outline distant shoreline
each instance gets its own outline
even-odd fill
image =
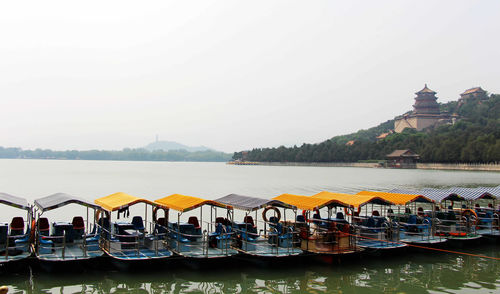
[[[350,167],[373,168],[384,168],[378,163],[368,163],[346,162],[333,162],[329,163],[319,162],[242,162],[238,163],[234,162],[230,162],[229,164],[238,165],[252,165],[275,166],[299,166],[322,167]],[[451,170],[474,171],[487,171],[500,172],[500,163],[483,164],[465,163],[450,164],[440,163],[416,163],[416,169],[439,170]]]

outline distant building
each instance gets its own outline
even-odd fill
[[[487,92],[480,87],[476,87],[467,90],[463,92],[465,93],[460,94],[459,102],[463,103],[467,101],[465,100],[471,99],[478,98],[476,99],[484,100],[488,99]]]
[[[383,133],[376,137],[377,140],[380,140],[385,138],[391,134],[395,133],[394,132],[393,130],[388,131],[390,132]]]
[[[420,157],[419,155],[408,149],[404,149],[406,150],[396,150],[386,156],[387,160],[387,167],[400,168],[416,168],[416,164]]]
[[[349,141],[344,145],[348,146],[352,146],[356,141],[355,140],[351,140]]]
[[[439,104],[437,102],[436,92],[428,88],[426,83],[424,88],[416,93],[414,108],[412,112],[396,117],[395,119],[394,132],[401,133],[406,128],[411,128],[420,131],[428,127],[436,125],[438,123],[442,123],[451,122],[451,119],[449,115],[440,112]]]

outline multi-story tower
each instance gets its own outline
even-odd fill
[[[420,131],[426,128],[434,125],[439,121],[449,119],[450,116],[440,113],[439,105],[437,102],[436,92],[428,88],[426,83],[424,88],[416,93],[415,102],[413,106],[414,110],[412,112],[395,118],[395,124],[394,128],[395,132],[400,133],[406,128],[412,128]]]

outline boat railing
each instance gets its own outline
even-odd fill
[[[309,221],[311,230],[306,234],[301,234],[302,244],[301,248],[309,251],[333,254],[357,250],[357,238],[353,226],[344,219],[337,219],[311,218]]]
[[[401,227],[399,237],[401,239],[408,239],[416,241],[425,241],[429,242],[436,239],[441,239],[441,236],[435,236],[434,231],[434,227],[431,220],[426,218],[421,221],[421,223],[396,222]]]
[[[238,225],[234,224],[234,232],[238,243],[236,247],[246,252],[257,252],[269,254],[277,256],[281,254],[292,254],[293,251],[295,240],[298,240],[298,231],[296,231],[293,225],[285,222],[273,222],[262,220],[258,220],[256,225],[260,224],[264,229],[257,230],[257,226],[247,223]]]
[[[361,216],[353,216],[353,222],[355,229],[356,235],[359,236],[358,241],[364,243],[369,243],[375,246],[385,247],[393,243],[398,243],[400,240],[400,235],[399,233],[401,226],[398,222],[394,222],[390,221],[384,217],[379,216],[375,217]]]
[[[200,255],[207,257],[214,254],[213,251],[220,252],[217,254],[228,255],[230,250],[234,232],[229,226],[222,225],[223,227],[221,232],[211,232],[207,230],[203,230],[200,234],[182,232],[179,225],[171,226],[170,225],[166,227],[162,226],[166,231],[166,235],[167,243],[171,250],[179,254],[190,252],[202,251]],[[202,221],[202,224],[206,224],[207,228],[217,224],[205,221]],[[219,242],[217,239],[219,237]]]
[[[67,237],[68,237],[67,233],[64,229],[61,235],[44,235],[40,234],[40,231],[37,231],[38,238],[37,247],[37,255],[42,257],[48,255],[53,255],[56,251],[61,253],[59,257],[62,259],[66,259],[66,253],[67,249],[70,244],[75,244],[75,241],[68,242]],[[88,257],[88,253],[92,253],[101,252],[97,245],[95,250],[89,249],[87,239],[98,236],[97,232],[93,234],[87,234],[85,231],[81,236],[81,243],[77,242],[82,251],[82,257]],[[74,259],[74,256],[70,257]]]
[[[475,223],[478,219],[469,218],[463,216],[458,219],[439,219],[440,223],[436,227],[436,234],[440,236],[447,237],[462,237],[467,236],[476,235],[476,227]]]
[[[17,235],[9,235],[7,234],[5,242],[4,251],[5,249],[5,254],[4,256],[5,260],[9,260],[10,254],[9,250],[19,250],[25,252],[29,252],[29,239],[30,237],[28,233],[27,234]],[[16,240],[26,240],[26,242],[22,242],[23,244],[24,245],[18,244],[16,244]]]
[[[476,227],[482,234],[484,234],[488,233],[492,235],[494,234],[498,234],[499,232],[499,226],[500,222],[499,215],[500,214],[494,213],[490,215],[478,215]]]
[[[140,252],[141,246],[144,241],[144,234],[137,230],[135,230],[135,234],[119,234],[112,231],[99,225],[100,231],[100,247],[106,250],[112,254],[115,252],[120,252],[125,254],[126,256],[128,252],[135,252],[135,256],[140,256]]]

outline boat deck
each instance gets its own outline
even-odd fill
[[[442,243],[447,241],[447,239],[443,237],[437,237],[431,236],[428,237],[418,236],[417,235],[411,236],[408,235],[400,239],[401,242],[419,244],[435,244]]]
[[[267,243],[267,239],[266,242],[258,242],[253,246],[248,246],[246,249],[244,245],[242,249],[236,249],[244,253],[252,255],[271,257],[279,257],[295,255],[301,254],[303,252],[301,249],[292,247],[290,248],[277,247],[271,244]],[[254,249],[248,249],[252,247]]]
[[[111,257],[119,259],[127,260],[150,259],[166,258],[173,255],[172,251],[165,249],[160,249],[156,251],[151,249],[145,248],[144,249],[134,250],[133,249],[129,250],[114,251],[108,253]]]
[[[193,242],[189,244],[189,250],[182,251],[177,253],[185,257],[200,258],[215,258],[235,255],[239,252],[237,250],[230,248],[226,249],[222,249],[210,247],[207,248],[206,244],[199,242]]]
[[[95,251],[87,251],[85,255],[83,248],[83,244],[66,244],[65,249],[59,248],[52,249],[51,253],[38,254],[37,257],[41,260],[53,261],[72,260],[81,260],[93,258],[98,257],[103,255],[103,252],[101,250]]]
[[[375,241],[369,240],[359,240],[358,242],[358,246],[363,248],[380,249],[387,249],[400,248],[408,246],[408,245],[403,243],[387,242],[380,241],[374,240]]]
[[[499,230],[483,229],[478,229],[480,230],[476,230],[476,233],[480,235],[489,236],[500,236],[500,232]]]
[[[15,261],[27,258],[28,257],[31,255],[29,252],[12,252],[12,256],[10,252],[6,258],[5,254],[5,250],[4,250],[0,252],[0,264],[12,261]]]

